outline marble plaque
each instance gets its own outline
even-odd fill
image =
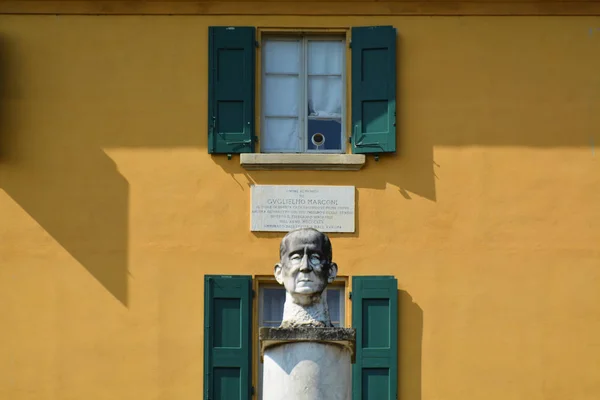
[[[252,185],[251,190],[251,231],[287,232],[296,228],[311,227],[324,232],[355,232],[355,186],[298,186],[276,185]]]

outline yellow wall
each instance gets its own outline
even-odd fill
[[[203,274],[271,274],[281,234],[249,233],[249,184],[336,184],[357,186],[358,231],[353,235],[331,235],[341,275],[393,274],[400,285],[400,400],[576,400],[600,399],[600,34],[600,18],[522,17],[403,17],[179,16],[1,16],[0,24],[0,399],[202,399],[203,355]],[[399,154],[376,161],[371,158],[360,172],[249,172],[239,167],[239,158],[207,155],[207,26],[212,25],[306,26],[310,27],[394,24],[399,30],[398,120]]]

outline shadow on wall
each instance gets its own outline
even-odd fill
[[[398,381],[398,399],[407,400],[421,400],[422,346],[423,324],[423,311],[406,291],[398,290],[398,357],[399,380]]]
[[[0,35],[0,163],[7,160],[8,156],[8,146],[9,144],[7,138],[10,130],[9,121],[9,111],[8,103],[11,96],[11,88],[9,88],[8,72],[9,72],[7,67],[8,61],[7,57],[8,53],[8,46],[4,38]],[[2,170],[0,168],[0,174],[2,174]]]
[[[0,49],[0,66],[2,81],[0,124],[0,186],[12,198],[117,299],[125,306],[128,301],[127,279],[128,237],[128,183],[118,172],[114,163],[99,147],[91,147],[88,140],[83,139],[88,133],[83,130],[67,129],[56,131],[51,128],[43,131],[31,131],[25,124],[26,118],[18,118],[21,125],[15,125],[11,116],[29,113],[31,104],[27,104],[18,85],[24,84],[11,79],[17,66],[14,49],[3,39]]]
[[[129,184],[110,157],[104,152],[103,147],[142,146],[200,146],[203,139],[206,148],[206,138],[201,138],[195,129],[166,129],[165,124],[172,124],[171,117],[164,117],[157,124],[154,107],[159,108],[164,100],[161,96],[170,84],[167,77],[130,77],[130,65],[116,54],[93,54],[97,59],[76,56],[72,50],[73,43],[57,43],[51,51],[57,55],[44,64],[46,77],[31,73],[31,64],[44,62],[44,55],[30,50],[31,42],[18,43],[5,35],[0,35],[0,187],[124,306],[128,306],[128,250]],[[75,37],[71,35],[69,40],[77,41],[76,46],[89,48],[89,37]],[[145,91],[148,109],[140,109],[137,100],[140,89]],[[47,78],[53,74],[61,74],[57,84]],[[35,104],[26,95],[33,92],[37,93]],[[148,50],[147,56],[156,57]],[[107,83],[99,87],[98,81]]]

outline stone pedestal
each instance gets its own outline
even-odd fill
[[[334,328],[298,327],[296,328],[261,328],[259,332],[261,355],[263,362],[263,400],[351,400],[352,378],[351,365],[354,361],[355,337],[355,329]]]

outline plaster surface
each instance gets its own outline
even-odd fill
[[[351,400],[351,359],[350,351],[346,348],[336,344],[312,342],[291,342],[267,348],[264,355],[263,382],[263,400]]]

